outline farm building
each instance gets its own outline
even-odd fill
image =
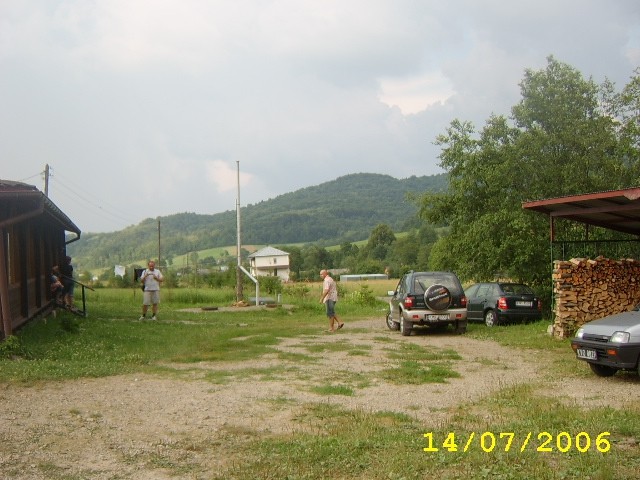
[[[14,181],[0,180],[0,339],[13,334],[14,330],[38,315],[50,312],[53,308],[55,303],[50,291],[50,278],[52,267],[60,262],[66,255],[66,243],[80,239],[80,230],[52,201],[34,186]],[[68,241],[67,234],[76,234]]]
[[[283,281],[288,281],[290,273],[289,262],[289,254],[281,250],[268,246],[255,252],[248,257],[250,262],[250,272],[254,277],[263,276],[277,276]]]

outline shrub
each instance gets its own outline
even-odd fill
[[[21,343],[19,337],[14,335],[10,335],[0,342],[0,359],[12,359],[18,357],[29,357],[25,349]]]
[[[367,285],[361,285],[360,289],[349,294],[348,299],[350,302],[359,305],[374,306],[377,302],[376,298],[371,288]]]

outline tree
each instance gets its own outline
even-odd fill
[[[367,244],[367,248],[372,249],[381,246],[387,247],[391,245],[396,239],[395,235],[392,230],[388,225],[384,224],[378,224],[372,231]]]
[[[378,224],[372,231],[365,247],[361,250],[359,258],[361,260],[367,259],[367,258],[380,261],[385,259],[390,247],[396,239],[395,235],[390,227],[385,224]]]
[[[422,198],[421,217],[432,224],[449,225],[449,233],[435,243],[430,256],[430,268],[453,270],[466,280],[487,280],[499,274],[536,285],[547,285],[551,269],[547,220],[542,215],[522,210],[522,201],[625,187],[632,176],[629,166],[619,154],[620,134],[609,112],[614,104],[602,102],[602,98],[620,98],[602,94],[606,89],[584,79],[576,70],[550,57],[546,69],[539,71],[527,70],[521,85],[522,99],[512,110],[512,122],[502,116],[492,116],[478,134],[471,123],[454,120],[445,133],[436,139],[441,146],[440,165],[449,173],[450,189],[445,193],[427,193]],[[571,233],[577,228],[572,223],[559,223],[558,228]]]

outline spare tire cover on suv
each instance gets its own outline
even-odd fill
[[[440,284],[434,284],[425,291],[424,298],[426,304],[429,309],[437,311],[442,310],[446,310],[450,305],[452,301],[452,295],[448,288]]]

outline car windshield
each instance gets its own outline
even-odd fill
[[[517,295],[528,294],[534,294],[532,289],[526,285],[522,284],[501,284],[502,291],[506,294],[513,294]]]

